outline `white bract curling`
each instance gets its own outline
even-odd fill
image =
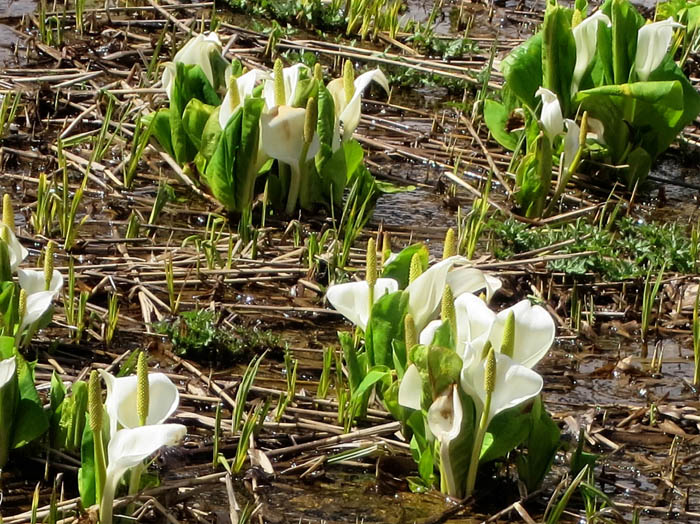
[[[441,481],[445,486],[447,494],[453,496],[458,496],[463,487],[458,485],[450,454],[450,444],[460,436],[463,418],[463,409],[457,385],[453,384],[437,397],[428,410],[427,419],[429,428],[439,443]]]
[[[337,78],[328,83],[327,87],[333,98],[335,106],[336,120],[336,127],[333,146],[333,150],[338,148],[341,141],[345,141],[349,140],[357,127],[361,117],[361,100],[363,93],[372,81],[376,82],[389,94],[389,84],[383,72],[379,68],[365,72],[358,77],[353,81],[354,93],[350,100],[346,100],[343,78]],[[340,125],[342,125],[342,137],[340,131]]]
[[[509,313],[513,312],[515,321],[514,348],[512,358],[514,362],[526,367],[531,368],[544,357],[549,350],[555,338],[555,326],[551,315],[542,307],[538,305],[532,306],[528,300],[522,300],[513,306],[498,313],[493,323],[488,337],[494,349],[500,351],[503,339],[504,330]]]
[[[108,464],[102,500],[100,504],[100,523],[105,524],[112,524],[112,508],[116,489],[121,478],[129,469],[141,465],[143,461],[162,447],[175,445],[183,439],[187,431],[185,426],[178,424],[159,424],[119,430],[111,439],[108,446]]]
[[[422,379],[419,371],[415,364],[411,364],[406,370],[399,385],[398,398],[398,402],[401,406],[417,410],[421,410],[422,388]]]
[[[137,398],[138,380],[136,375],[121,377],[115,377],[107,372],[100,370],[101,377],[105,380],[107,395],[105,406],[110,422],[110,436],[116,435],[118,424],[125,428],[135,428],[141,426],[138,414],[137,405]],[[179,394],[177,388],[169,378],[163,373],[148,373],[149,392],[148,413],[146,420],[146,425],[158,425],[166,421],[176,409],[179,403]]]
[[[541,117],[540,118],[546,134],[551,143],[556,136],[564,132],[564,123],[560,103],[555,93],[541,86],[534,95],[541,97],[542,101]]]
[[[566,129],[567,127],[564,143],[564,156],[563,166],[566,170],[570,169],[579,148],[579,142],[580,128],[576,122],[570,119],[565,119]]]
[[[364,331],[366,330],[370,312],[370,306],[369,301],[370,291],[368,282],[363,281],[334,285],[329,288],[326,295],[328,300],[342,315]],[[383,295],[398,291],[398,283],[394,279],[386,278],[378,278],[375,284],[373,296],[375,304]]]
[[[173,61],[165,64],[162,76],[162,85],[166,92],[169,99],[171,98],[173,84],[176,73],[176,64],[181,63],[187,65],[196,65],[200,67],[210,84],[214,87],[214,74],[211,62],[211,54],[216,53],[220,54],[222,50],[222,46],[217,34],[212,32],[207,35],[199,34],[188,41],[176,54]]]
[[[572,80],[571,93],[572,96],[577,93],[582,78],[589,66],[595,53],[597,44],[597,35],[599,23],[603,22],[610,28],[611,22],[607,15],[599,11],[585,19],[573,29],[573,36],[575,41],[576,53],[576,61]]]
[[[285,105],[273,107],[270,111],[262,113],[261,120],[262,148],[266,155],[289,165],[294,169],[302,159],[300,158],[304,144],[304,126],[306,115],[306,108],[296,108]],[[303,161],[307,161],[313,158],[320,149],[320,145],[317,134],[315,134],[308,149],[306,157]]]
[[[231,93],[231,83],[233,80],[230,76],[227,82],[227,92],[220,107],[219,114],[219,123],[222,129],[224,129],[230,118],[243,103],[245,99],[251,96],[253,91],[260,80],[268,79],[270,75],[266,72],[258,69],[253,69],[235,79],[238,96],[236,102],[235,97]]]
[[[6,243],[9,257],[10,269],[12,272],[16,271],[20,263],[27,257],[28,253],[27,249],[22,246],[17,239],[15,234],[8,226],[1,222],[0,223],[0,238],[7,238]]]
[[[638,30],[636,54],[635,59],[635,68],[637,75],[641,81],[647,81],[652,72],[658,68],[666,55],[673,36],[673,32],[675,28],[683,27],[683,25],[674,21],[672,17],[663,21],[646,24]]]
[[[30,270],[24,270],[18,269],[18,279],[20,286],[27,294],[27,305],[25,314],[21,321],[20,332],[26,327],[35,324],[51,307],[54,299],[62,290],[64,281],[63,277],[59,271],[53,270],[52,277],[47,290],[44,271]]]
[[[486,414],[486,428],[494,416],[508,409],[521,405],[537,396],[543,387],[543,379],[538,373],[522,365],[518,364],[504,354],[495,353],[496,365],[496,376],[494,390],[491,395],[491,400],[489,410]],[[487,363],[487,359],[476,359],[466,360],[461,375],[461,385],[464,391],[472,397],[480,415],[484,410],[487,397],[487,393],[485,389],[485,370]]]

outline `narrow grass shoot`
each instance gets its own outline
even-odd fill
[[[285,374],[287,388],[286,395],[281,395],[277,406],[276,415],[276,420],[279,421],[283,415],[286,408],[294,399],[296,391],[296,385],[298,365],[298,359],[292,358],[290,348],[286,348],[284,356]]]
[[[124,186],[128,189],[131,189],[138,165],[149,142],[153,129],[155,118],[153,118],[147,126],[142,119],[138,119],[135,128],[132,143],[132,147],[130,155],[123,173],[123,180]]]
[[[589,468],[587,464],[579,473],[569,485],[556,504],[548,507],[543,520],[547,524],[557,524],[560,520],[572,496],[588,473]]]
[[[119,313],[119,309],[118,294],[115,292],[110,294],[108,304],[107,322],[105,326],[104,342],[108,346],[110,346],[114,335],[116,333]]]
[[[168,184],[161,181],[151,213],[149,217],[148,224],[150,225],[154,224],[167,203],[175,200],[175,194],[173,188]]]
[[[317,389],[317,398],[325,399],[327,397],[330,384],[334,352],[333,348],[331,346],[324,348],[322,370]]]
[[[647,341],[647,337],[653,306],[659,291],[665,268],[665,262],[658,272],[655,282],[652,285],[652,275],[653,267],[649,268],[644,284],[642,300],[641,327],[641,334],[642,340],[645,344]]]
[[[265,352],[252,360],[247,367],[241,379],[236,395],[234,408],[232,413],[231,428],[232,435],[237,433],[241,424],[248,394],[257,374],[260,365],[267,352]]]
[[[138,238],[140,234],[140,227],[141,225],[139,217],[136,213],[132,211],[127,224],[127,228],[125,234],[125,239],[131,239]]]
[[[213,440],[212,464],[212,468],[215,469],[220,462],[220,457],[219,446],[221,435],[221,402],[217,402],[216,410],[215,415],[215,420]]]
[[[169,305],[171,314],[176,315],[179,309],[179,304],[181,296],[179,293],[176,297],[175,290],[175,284],[172,254],[170,252],[164,261],[164,270],[166,278],[166,282],[168,291]]]
[[[694,357],[694,365],[693,384],[697,386],[700,385],[700,313],[699,315],[700,305],[700,287],[698,287],[694,304],[692,322],[693,347]]]
[[[6,92],[3,96],[2,101],[0,104],[0,137],[4,137],[9,131],[11,126],[15,120],[21,97],[19,93]]]

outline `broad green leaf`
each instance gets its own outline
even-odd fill
[[[353,338],[348,332],[339,332],[338,335],[345,362],[345,365],[348,371],[348,379],[351,391],[355,391],[364,379],[366,372],[360,364],[358,360],[357,351],[354,344]]]
[[[333,97],[323,84],[319,82],[318,91],[318,118],[317,131],[320,143],[320,149],[317,158],[317,170],[323,173],[323,166],[333,153],[332,149],[335,126],[335,107]]]
[[[534,111],[538,104],[538,100],[535,96],[535,92],[542,84],[542,33],[540,32],[530,38],[508,54],[501,64],[502,72],[508,86],[525,105]]]
[[[64,400],[66,396],[66,389],[62,381],[54,369],[51,379],[50,396],[50,407],[51,411],[55,411],[61,404]]]
[[[428,373],[433,399],[439,395],[448,387],[455,383],[459,384],[461,371],[463,366],[462,360],[453,349],[437,346],[430,346],[428,349],[428,356],[427,360],[428,366]]]
[[[385,366],[377,366],[374,368],[370,369],[362,381],[352,394],[352,400],[356,401],[360,396],[371,390],[377,382],[383,381],[386,379],[390,379],[391,373],[390,369]]]
[[[94,443],[94,436],[89,424],[85,424],[81,442],[81,466],[78,472],[78,487],[83,507],[89,507],[96,503],[95,480]]]
[[[214,153],[206,167],[205,179],[216,199],[229,211],[234,211],[238,210],[233,169],[235,164],[235,158],[240,140],[241,124],[243,117],[243,111],[237,111],[229,120],[225,128],[221,133]]]
[[[639,14],[634,6],[627,0],[607,0],[600,9],[609,17],[612,23],[612,59],[613,79],[616,84],[620,84],[628,82],[633,67],[636,54],[637,36],[638,29],[645,23],[644,18]]]
[[[13,427],[12,448],[15,449],[26,445],[42,435],[48,430],[49,424],[47,417],[41,405],[27,398],[20,398],[15,415]]]
[[[522,413],[522,407],[517,407],[505,411],[495,416],[492,420],[488,427],[486,437],[482,446],[480,457],[480,462],[483,463],[503,457],[509,452],[526,440],[530,430],[530,413]]]
[[[197,150],[201,150],[203,133],[206,124],[216,107],[206,104],[195,98],[193,98],[187,105],[183,113],[182,120],[183,126],[191,142]]]
[[[546,10],[542,30],[542,86],[557,94],[561,107],[563,115],[570,115],[571,84],[576,58],[576,49],[571,26],[571,10],[556,4],[548,3]]]
[[[152,118],[154,120],[152,130],[152,134],[164,150],[173,158],[175,158],[175,154],[173,150],[172,139],[172,132],[170,126],[170,108],[161,108],[156,112],[146,116],[144,119],[148,119]]]
[[[494,139],[505,148],[513,152],[516,148],[519,140],[518,134],[507,131],[506,127],[509,117],[508,111],[502,103],[487,98],[484,103],[483,113],[485,122]]]
[[[530,419],[531,423],[529,435],[527,439],[527,454],[520,454],[517,458],[519,477],[525,484],[530,493],[539,487],[550,469],[560,444],[560,432],[558,427],[551,418],[542,404],[542,398],[538,396],[533,405]]]
[[[398,282],[400,289],[405,289],[409,283],[409,276],[411,260],[415,254],[418,254],[423,272],[427,269],[429,262],[429,252],[426,246],[420,242],[409,246],[400,251],[392,261],[385,265],[381,275],[384,278],[392,278]]]
[[[365,343],[371,366],[380,365],[391,367],[393,363],[393,352],[392,343],[394,339],[402,340],[404,336],[404,317],[407,311],[408,303],[408,295],[400,291],[382,296],[373,306],[370,321],[367,328],[365,339]]]
[[[4,467],[8,459],[16,412],[18,404],[19,394],[18,382],[16,378],[13,378],[0,388],[0,468]]]
[[[645,179],[651,168],[652,160],[646,150],[641,147],[637,147],[628,155],[627,160],[628,167],[625,171],[625,177],[627,181],[628,188],[632,189],[637,182]]]
[[[243,104],[240,138],[234,164],[234,177],[236,184],[237,211],[242,211],[249,208],[252,204],[254,193],[255,182],[258,174],[258,153],[260,132],[259,128],[260,118],[265,102],[259,98],[247,98]]]
[[[323,166],[322,171],[320,175],[328,195],[332,197],[334,205],[339,205],[342,201],[343,192],[345,188],[349,183],[358,169],[362,165],[364,154],[361,145],[355,140],[351,140],[343,143],[339,149],[335,151]]]

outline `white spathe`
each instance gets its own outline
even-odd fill
[[[673,32],[675,28],[683,27],[683,24],[676,23],[672,17],[661,21],[647,24],[639,29],[637,37],[637,44],[635,60],[635,68],[637,75],[641,81],[647,81],[652,72],[657,69],[666,55],[673,36]]]
[[[457,262],[467,262],[466,258],[459,256],[452,256],[431,266],[408,285],[405,291],[409,293],[408,312],[412,314],[417,331],[421,331],[434,317],[442,298],[449,271]]]
[[[341,313],[342,315],[364,331],[366,330],[370,312],[370,307],[369,300],[370,290],[368,282],[363,281],[333,285],[328,288],[326,297],[333,307]],[[398,282],[390,278],[380,278],[375,283],[373,296],[375,304],[382,296],[398,291]]]
[[[422,380],[418,369],[415,364],[411,364],[406,370],[399,385],[398,398],[399,405],[412,409],[419,410],[421,409],[422,390]]]
[[[540,118],[546,134],[552,143],[555,137],[564,132],[564,123],[560,103],[556,94],[541,86],[534,95],[541,97],[542,101],[541,117]]]
[[[219,123],[222,129],[224,129],[230,118],[243,103],[246,98],[250,97],[252,93],[259,81],[269,78],[270,75],[266,72],[258,69],[253,69],[235,79],[238,92],[239,101],[236,105],[230,91],[230,82],[233,80],[230,76],[227,82],[227,92],[220,107],[219,114]]]
[[[361,117],[361,100],[363,93],[372,81],[376,82],[389,94],[389,84],[383,72],[379,68],[365,72],[355,79],[353,83],[354,89],[354,94],[348,102],[346,99],[343,78],[337,78],[328,83],[327,87],[333,98],[335,106],[336,122],[336,128],[333,147],[335,149],[339,146],[340,142],[349,140],[357,127]],[[340,135],[339,125],[342,124],[342,138]]]
[[[568,170],[571,168],[571,165],[578,151],[579,147],[580,126],[573,120],[569,119],[565,119],[566,128],[567,128],[564,140],[563,167]]]
[[[442,480],[447,489],[447,493],[451,496],[457,496],[463,488],[457,485],[455,473],[451,464],[451,457],[449,451],[450,444],[460,436],[463,417],[463,408],[458,390],[458,385],[453,384],[440,394],[433,402],[428,411],[427,418],[429,429],[438,441],[440,445],[439,449]]]
[[[514,351],[512,357],[515,362],[528,368],[532,367],[547,354],[555,338],[555,325],[552,316],[542,307],[538,305],[531,305],[529,300],[523,300],[512,306],[498,313],[492,325],[489,335],[489,339],[495,351],[500,351],[506,322],[511,311],[514,315],[515,325],[515,338]]]
[[[50,291],[57,295],[62,290],[64,282],[62,274],[57,270],[53,269],[52,277],[48,289],[46,289],[45,272],[38,270],[26,270],[18,269],[18,280],[21,288],[24,289],[28,296],[37,293],[45,291]]]
[[[128,470],[143,463],[143,461],[162,447],[176,445],[185,437],[187,430],[184,425],[176,424],[160,424],[120,430],[111,438],[108,447],[108,463],[102,500],[100,506],[100,523],[105,524],[112,524],[112,509],[115,492],[121,478]]]
[[[121,377],[116,377],[100,369],[100,374],[106,383],[107,393],[105,408],[109,416],[110,424],[110,435],[116,435],[118,424],[125,428],[134,428],[140,426],[137,407],[137,400],[138,380],[136,375]],[[179,403],[179,392],[171,380],[164,373],[149,373],[148,377],[149,387],[149,408],[146,420],[146,425],[158,425],[166,421],[175,411]]]
[[[303,72],[306,72],[306,77],[310,76],[310,71],[308,67],[302,63],[298,63],[283,69],[284,97],[284,105],[291,105],[295,100],[297,92],[297,88]],[[275,76],[273,71],[263,85],[262,96],[265,101],[266,106],[269,110],[278,105],[275,96]]]
[[[10,382],[16,375],[16,357],[14,356],[0,361],[0,389]]]
[[[455,268],[447,274],[447,283],[450,287],[455,298],[465,293],[476,293],[477,291],[484,290],[486,295],[486,301],[488,302],[496,291],[502,287],[502,283],[500,279],[487,274],[476,268],[465,266],[466,267]]]
[[[162,75],[162,84],[169,99],[171,98],[174,78],[176,74],[176,63],[182,63],[186,65],[199,65],[209,82],[214,88],[214,75],[211,63],[210,55],[213,53],[221,53],[222,47],[220,40],[217,34],[213,32],[207,35],[199,34],[195,37],[191,38],[175,55],[173,62],[166,63]]]
[[[538,373],[522,365],[516,363],[506,355],[499,353],[495,353],[496,365],[496,377],[494,391],[492,392],[490,410],[486,415],[487,425],[497,415],[503,411],[521,405],[537,396],[543,387],[543,379]],[[473,359],[465,362],[461,375],[461,385],[464,391],[472,397],[479,412],[483,412],[487,395],[484,386],[485,370],[487,359]]]
[[[296,108],[285,105],[273,107],[270,111],[262,113],[261,120],[261,130],[262,148],[266,155],[285,163],[293,167],[297,167],[302,159],[300,158],[304,144],[304,126],[306,115],[306,108]],[[306,155],[305,162],[311,159],[319,152],[320,144],[317,134],[315,133]]]
[[[576,59],[571,88],[571,96],[575,95],[578,91],[581,80],[592,60],[596,50],[597,42],[597,35],[599,23],[604,23],[610,28],[611,22],[608,16],[600,11],[598,11],[585,19],[572,29],[576,50]]]
[[[54,299],[62,290],[64,281],[60,272],[54,269],[48,290],[46,290],[44,271],[18,269],[18,279],[20,286],[27,294],[26,312],[21,321],[20,332],[26,327],[35,324],[51,307]]]
[[[460,358],[465,359],[473,353],[479,357],[496,318],[496,314],[492,311],[482,299],[471,293],[464,293],[457,298],[454,303],[456,316],[456,340],[455,349]],[[442,320],[433,320],[421,332],[419,338],[420,345],[428,345],[432,343],[436,330],[442,325]]]
[[[6,225],[0,222],[0,239],[6,234],[8,239],[7,245],[10,267],[12,272],[16,271],[20,263],[27,257],[28,253],[27,249],[22,246],[17,239],[15,233]],[[7,232],[3,231],[5,228]]]

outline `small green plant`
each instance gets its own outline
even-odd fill
[[[118,293],[114,292],[109,295],[107,317],[105,325],[104,337],[104,341],[107,346],[110,346],[115,333],[116,333],[119,316],[119,300]]]
[[[700,96],[669,53],[673,32],[680,25],[670,19],[649,24],[628,0],[607,0],[594,14],[587,16],[588,0],[578,0],[573,10],[551,1],[547,5],[541,31],[514,50],[503,60],[501,66],[505,80],[501,102],[486,100],[484,107],[485,121],[495,139],[509,150],[517,150],[524,135],[525,151],[516,168],[517,200],[523,214],[529,217],[538,217],[552,210],[556,201],[547,206],[553,175],[552,164],[559,165],[559,181],[553,200],[557,199],[577,169],[602,171],[624,180],[630,189],[645,179],[654,161],[672,142],[688,123],[692,122],[700,111]],[[510,133],[511,120],[514,115],[522,121],[521,130]]]
[[[694,364],[693,384],[697,386],[700,385],[700,316],[699,312],[700,308],[700,293],[696,293],[696,298],[694,304],[692,322],[692,338],[693,342]]]
[[[640,328],[642,341],[645,343],[647,342],[647,337],[653,306],[660,288],[665,268],[665,264],[662,264],[657,275],[654,283],[652,285],[652,274],[653,268],[649,267],[643,288],[642,303],[641,324]],[[659,312],[661,309],[661,305],[659,305]]]
[[[659,267],[665,263],[668,270],[686,274],[692,272],[696,262],[691,252],[691,241],[684,228],[677,224],[646,223],[633,217],[626,216],[602,223],[592,224],[582,219],[560,226],[533,227],[510,218],[503,220],[493,217],[487,226],[495,241],[492,245],[493,252],[498,258],[507,259],[516,254],[553,247],[546,254],[571,254],[585,252],[594,252],[585,255],[547,262],[550,271],[563,272],[570,275],[598,274],[608,280],[616,281],[645,277],[650,267]]]
[[[154,324],[154,328],[157,333],[167,336],[172,343],[174,353],[196,361],[217,363],[217,365],[225,365],[248,360],[254,353],[261,353],[269,349],[276,351],[280,349],[280,338],[270,331],[260,329],[256,327],[236,326],[230,326],[227,330],[222,326],[218,314],[209,310],[194,310],[181,313],[177,316]]]

